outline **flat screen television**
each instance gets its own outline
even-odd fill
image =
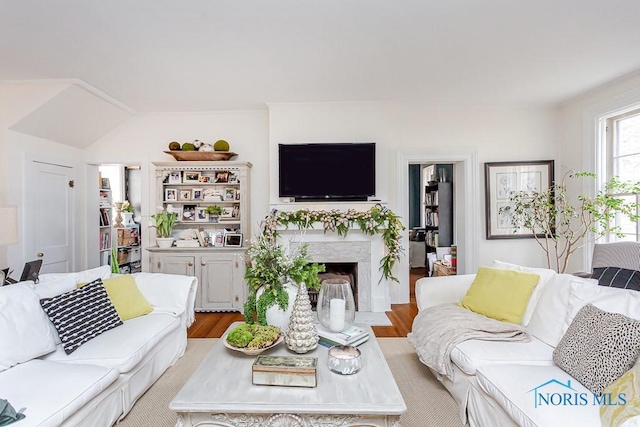
[[[375,143],[307,143],[305,144],[279,144],[279,197],[293,198],[297,201],[366,201],[371,196],[375,196]]]

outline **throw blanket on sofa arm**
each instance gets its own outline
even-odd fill
[[[530,337],[525,328],[519,325],[489,318],[454,304],[444,304],[427,308],[420,311],[414,320],[412,330],[407,336],[417,353],[422,363],[436,371],[439,375],[439,380],[443,375],[453,380],[453,370],[450,355],[456,345],[466,340],[472,339],[502,341],[530,341]]]

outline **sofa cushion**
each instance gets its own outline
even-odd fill
[[[70,354],[83,344],[105,332],[123,324],[111,302],[102,283],[101,278],[81,288],[50,298],[41,299],[40,304],[55,327],[61,340],[66,353]]]
[[[118,371],[98,366],[84,365],[68,365],[44,361],[39,359],[35,359],[21,364],[0,373],[0,396],[8,400],[16,409],[27,408],[24,412],[27,418],[14,425],[19,426],[58,426],[77,411],[89,401],[104,390],[118,378]]]
[[[47,361],[71,364],[90,364],[115,369],[122,373],[126,373],[136,366],[153,347],[168,334],[180,326],[180,319],[165,313],[153,313],[138,317],[127,321],[121,326],[103,333],[99,338],[89,341],[68,356],[60,345],[54,352],[42,357]]]
[[[527,326],[530,322],[534,313],[535,309],[543,290],[552,278],[558,274],[554,270],[543,268],[535,268],[522,266],[497,260],[494,260],[492,264],[493,268],[512,270],[536,274],[540,275],[540,279],[535,287],[527,304],[527,307],[522,320],[521,324]]]
[[[575,427],[601,427],[599,415],[599,406],[590,391],[566,373],[556,366],[536,366],[512,364],[508,365],[486,365],[478,367],[476,377],[479,387],[499,404],[519,426],[528,427],[543,427],[552,426]],[[566,405],[557,400],[563,398],[566,393],[567,397]]]
[[[75,277],[70,276],[66,276],[58,279],[45,282],[40,282],[33,287],[35,291],[41,299],[45,298],[49,298],[74,290],[76,287],[76,281]]]
[[[47,283],[51,281],[56,281],[65,278],[72,278],[75,280],[75,284],[92,282],[97,279],[105,280],[111,277],[111,265],[105,265],[98,267],[78,272],[64,273],[48,273],[39,275],[39,283]]]
[[[473,339],[465,341],[457,345],[452,351],[450,356],[453,362],[465,373],[469,375],[475,375],[477,367],[488,364],[505,364],[510,363],[540,365],[548,365],[553,364],[552,356],[553,354],[553,348],[533,337],[529,342],[519,342],[489,341]]]
[[[615,267],[599,267],[593,269],[592,277],[598,280],[599,285],[604,286],[634,290],[636,291],[640,291],[640,271],[633,270]]]
[[[519,324],[522,320],[527,304],[532,292],[541,277],[536,274],[485,267],[480,267],[473,282],[459,305],[475,312],[494,319]]]
[[[576,379],[594,393],[600,394],[610,384],[631,368],[640,354],[640,322],[618,313],[610,313],[599,309],[590,303],[581,308],[573,320],[566,333],[554,351],[553,360],[558,366]]]
[[[557,346],[568,327],[569,323],[565,322],[567,315],[572,284],[576,287],[585,286],[597,287],[597,281],[594,279],[586,279],[567,274],[557,274],[551,277],[541,293],[539,300],[527,329],[533,336],[553,347]]]
[[[54,350],[56,345],[53,332],[50,327],[49,322],[39,303],[39,298],[33,288],[33,282],[29,281],[7,286],[0,287],[0,371],[3,371],[19,363],[25,362]]]
[[[139,290],[132,275],[117,275],[103,281],[105,289],[121,320],[124,321],[153,312],[153,308]],[[84,282],[77,285],[80,288],[86,285]]]
[[[640,320],[640,292],[610,287],[598,286],[588,286],[584,287],[572,282],[571,285],[568,310],[565,319],[565,324],[569,325],[579,310],[587,304],[592,304],[602,310],[609,312],[620,313],[633,319]]]
[[[604,389],[603,395],[619,396],[623,395],[626,400],[626,404],[622,405],[602,405],[600,409],[600,416],[603,425],[610,426],[621,426],[626,424],[631,425],[636,425],[640,424],[640,366],[636,366],[628,371],[618,379]]]

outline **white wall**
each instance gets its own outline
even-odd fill
[[[596,127],[598,117],[609,114],[633,105],[640,109],[640,73],[634,73],[595,89],[567,103],[560,109],[561,135],[561,143],[560,166],[564,172],[568,170],[599,172],[597,168],[595,155],[596,151]],[[570,260],[568,271],[590,271],[591,253],[591,244],[575,253]],[[575,194],[594,194],[595,189],[594,185],[574,186],[569,189]]]
[[[531,266],[547,266],[543,252],[532,239],[485,240],[484,197],[484,162],[559,159],[557,108],[501,108],[475,107],[441,108],[417,104],[401,104],[372,102],[364,103],[269,104],[269,154],[271,161],[269,194],[271,203],[277,203],[277,143],[308,142],[343,142],[372,141],[377,143],[377,197],[388,203],[390,210],[399,211],[398,198],[395,192],[398,177],[408,171],[397,171],[396,160],[398,151],[420,151],[434,153],[460,148],[476,151],[480,165],[476,179],[478,187],[471,190],[480,197],[480,227],[474,231],[480,237],[477,265],[488,265],[495,259]],[[404,256],[399,264],[396,272],[402,287],[408,289],[408,256]]]

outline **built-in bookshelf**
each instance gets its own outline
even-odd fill
[[[112,245],[112,197],[109,180],[108,178],[100,178],[99,199],[99,255],[100,265],[105,265],[109,264]]]

